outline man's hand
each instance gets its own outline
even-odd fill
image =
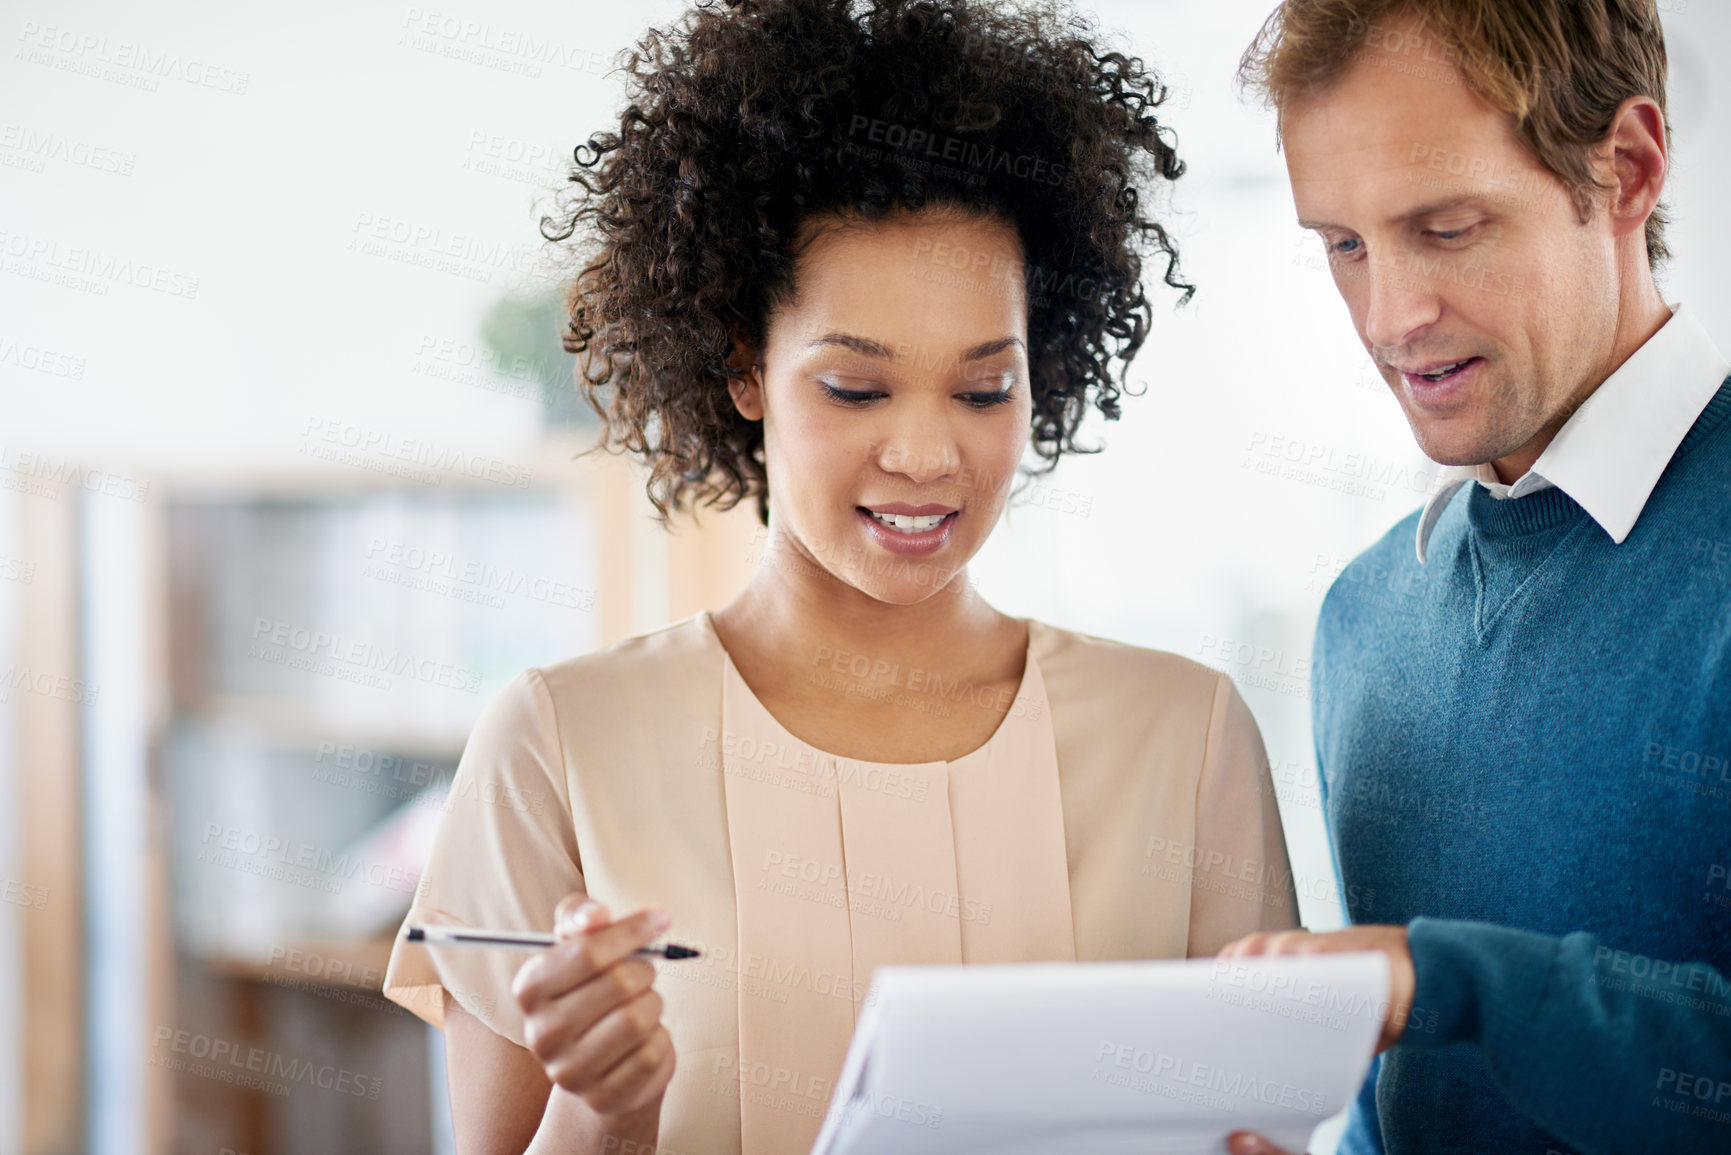
[[[1390,989],[1378,1053],[1397,1042],[1404,1030],[1417,984],[1405,927],[1371,925],[1324,933],[1300,931],[1255,933],[1229,944],[1218,953],[1220,958],[1272,957],[1337,952],[1380,950],[1388,956],[1390,967]],[[1235,1132],[1227,1137],[1230,1155],[1292,1155],[1254,1132]]]
[[[1222,959],[1303,955],[1334,952],[1381,951],[1389,958],[1390,986],[1383,1027],[1377,1050],[1381,1052],[1394,1044],[1403,1033],[1415,993],[1416,977],[1404,926],[1365,925],[1327,933],[1300,931],[1255,933],[1229,944],[1218,953]]]

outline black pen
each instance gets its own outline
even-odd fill
[[[405,940],[435,946],[464,946],[524,950],[538,950],[553,946],[557,940],[553,933],[437,926],[411,926],[406,929]],[[652,956],[675,960],[699,957],[699,950],[672,943],[659,946],[645,946],[632,953],[637,956]]]

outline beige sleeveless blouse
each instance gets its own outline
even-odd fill
[[[794,737],[754,698],[703,613],[663,630],[514,678],[486,708],[468,744],[408,921],[550,930],[553,905],[566,893],[583,890],[619,913],[657,904],[673,915],[669,939],[700,949],[700,959],[656,962],[679,1066],[663,1103],[660,1148],[682,1154],[803,1155],[813,1143],[875,967],[881,964],[1161,958],[1210,954],[1240,934],[1296,926],[1296,900],[1262,744],[1252,718],[1226,676],[1176,656],[1087,637],[1031,621],[1022,686],[987,744],[954,761],[896,765],[837,758]],[[509,984],[523,954],[414,946],[398,941],[385,978],[384,994],[440,1026],[446,996],[520,1046],[525,1035]],[[878,671],[880,682],[916,709],[970,709],[968,687],[923,685],[920,671]]]

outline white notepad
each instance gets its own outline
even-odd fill
[[[914,1155],[984,1151],[1005,1155],[1219,1155],[1231,1131],[1256,1130],[1295,1153],[1303,1151],[1314,1127],[1349,1104],[1362,1082],[1381,1027],[1389,986],[1387,956],[1372,951],[1274,959],[887,967],[877,969],[813,1155]]]

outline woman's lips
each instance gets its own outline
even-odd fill
[[[891,552],[904,555],[921,555],[935,552],[947,543],[952,527],[959,515],[959,511],[951,510],[941,516],[941,520],[932,528],[916,532],[908,532],[885,525],[865,507],[856,507],[856,515],[876,542]],[[899,510],[885,507],[884,512],[898,512]],[[911,513],[902,516],[916,516]]]

